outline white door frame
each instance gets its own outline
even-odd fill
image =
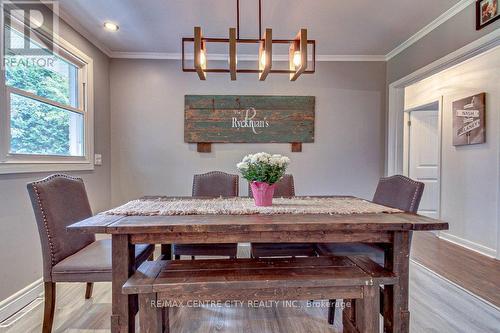
[[[492,32],[461,48],[402,78],[390,84],[388,88],[388,104],[386,157],[385,172],[386,176],[397,174],[403,174],[404,170],[404,113],[404,88],[444,70],[448,69],[477,56],[500,45],[500,29],[497,29]],[[500,205],[499,203],[497,218],[498,218],[497,229],[497,252],[496,257],[500,260]],[[500,196],[500,180],[498,186],[498,192]]]
[[[438,188],[438,199],[437,208],[438,218],[441,218],[441,186],[442,164],[442,125],[443,96],[441,96],[437,99],[426,101],[419,106],[404,110],[404,121],[403,125],[407,124],[410,119],[410,112],[418,112],[418,110],[423,110],[428,105],[438,103],[438,149],[438,172],[437,176],[438,182],[437,184]],[[405,131],[403,126],[404,138],[403,139],[403,172],[402,174],[408,177],[410,165],[409,161],[410,155],[410,145],[409,130]],[[438,230],[434,234],[439,235]]]

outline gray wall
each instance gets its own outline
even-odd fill
[[[391,83],[433,62],[487,34],[500,27],[500,21],[497,21],[478,31],[475,30],[475,4],[471,4],[459,13],[441,25],[411,46],[388,61],[387,66],[387,82]]]
[[[214,170],[236,173],[235,165],[245,154],[262,151],[286,154],[293,159],[289,171],[295,175],[297,193],[302,195],[311,194],[352,194],[367,198],[372,197],[378,178],[383,174],[384,144],[384,127],[386,67],[384,62],[319,62],[316,75],[304,75],[295,82],[289,82],[287,75],[270,75],[265,82],[259,82],[255,74],[240,75],[237,81],[230,82],[228,75],[218,74],[209,75],[207,81],[200,81],[195,73],[182,73],[179,60],[127,60],[111,59],[112,169],[112,203],[116,204],[146,194],[191,195],[192,174]],[[196,153],[196,145],[183,143],[184,94],[228,94],[311,95],[316,96],[316,128],[315,143],[303,145],[303,153],[290,153],[290,144],[214,144],[212,153],[204,154]],[[241,195],[247,195],[246,180],[240,182]]]
[[[42,271],[41,251],[40,242],[32,209],[26,189],[27,183],[48,175],[47,173],[37,173],[35,174],[20,174],[0,175],[0,261],[2,265],[0,272],[0,300],[4,299],[41,277]],[[95,152],[103,154],[103,166],[96,166],[95,171],[70,173],[83,177],[88,191],[93,211],[108,209],[110,201],[110,135],[109,60],[106,56],[80,35],[63,23],[60,26],[60,34],[65,39],[94,59],[94,80],[95,112],[94,116],[95,146]]]

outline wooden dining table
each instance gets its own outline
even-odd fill
[[[392,286],[385,286],[383,290],[383,302],[384,332],[409,333],[409,266],[411,233],[415,231],[442,230],[448,229],[448,223],[427,217],[409,213],[388,213],[336,214],[220,215],[131,216],[100,214],[68,226],[68,231],[98,234],[110,234],[112,238],[112,305],[111,328],[112,333],[125,332],[135,332],[135,316],[138,307],[136,296],[122,294],[122,286],[135,271],[134,252],[136,244],[161,244],[162,254],[167,258],[171,258],[171,244],[201,244],[262,242],[269,243],[350,243],[357,242],[377,244],[384,249],[384,265],[398,277],[398,282]]]

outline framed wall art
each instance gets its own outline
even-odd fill
[[[453,145],[456,146],[479,144],[484,143],[486,139],[485,118],[485,93],[481,93],[476,95],[452,102],[453,118]]]
[[[315,101],[315,96],[268,96],[232,95],[185,95],[185,104],[184,138],[186,143],[198,143],[198,152],[210,152],[210,143],[292,143],[292,151],[297,152],[301,150],[301,143],[314,143]]]
[[[492,23],[500,18],[500,10],[498,4],[499,0],[476,0],[476,30],[479,30]]]

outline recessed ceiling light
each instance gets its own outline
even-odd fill
[[[119,30],[119,26],[117,24],[110,22],[105,22],[104,24],[104,28],[110,31],[111,31],[115,32]]]

